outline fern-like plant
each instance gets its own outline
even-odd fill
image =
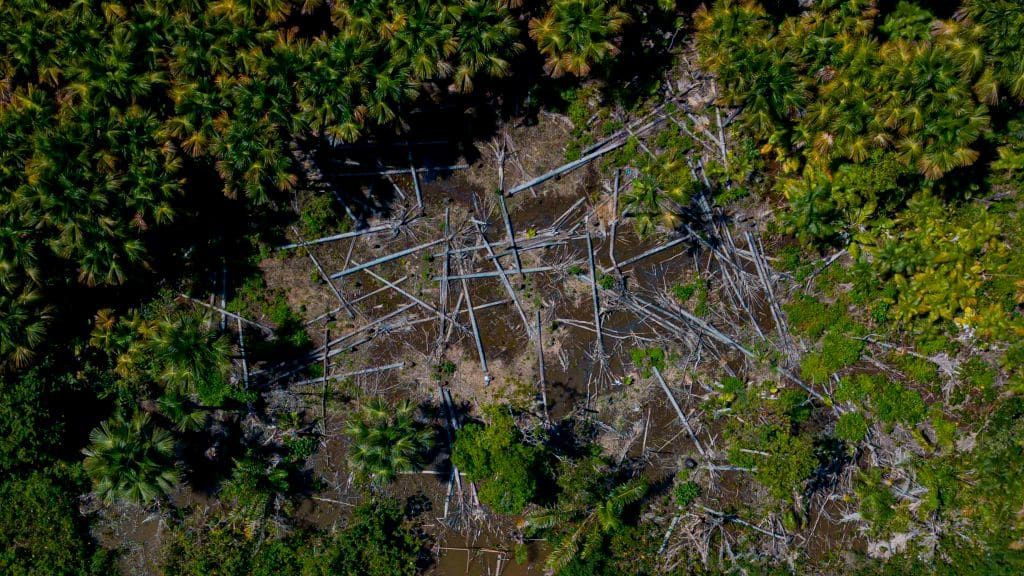
[[[400,473],[419,470],[422,465],[422,456],[432,446],[432,432],[415,420],[416,406],[408,399],[392,404],[380,398],[374,398],[362,406],[358,413],[351,418],[345,429],[352,442],[349,451],[349,460],[358,475],[376,485],[388,484]]]
[[[138,412],[127,418],[121,413],[104,422],[90,433],[90,445],[83,450],[85,471],[93,481],[94,491],[106,503],[125,501],[143,505],[151,503],[171,492],[180,479],[174,461],[174,440],[169,432],[153,423],[147,414]]]

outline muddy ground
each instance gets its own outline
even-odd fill
[[[572,126],[566,117],[545,112],[533,126],[510,120],[487,138],[467,144],[441,138],[426,145],[368,147],[343,151],[342,168],[306,163],[320,185],[298,192],[297,206],[310,194],[337,192],[367,230],[385,226],[378,232],[273,253],[260,266],[269,289],[283,289],[293,309],[302,311],[315,350],[330,349],[326,380],[308,375],[306,365],[323,363],[315,357],[282,365],[253,367],[252,377],[271,381],[271,411],[298,412],[323,431],[324,441],[310,467],[324,489],[296,505],[298,524],[325,529],[341,525],[360,494],[346,465],[346,439],[341,429],[360,397],[415,398],[438,431],[441,446],[424,473],[405,475],[388,491],[416,503],[416,519],[431,541],[438,559],[431,573],[442,575],[541,574],[544,554],[543,542],[526,542],[529,562],[521,566],[512,560],[514,546],[524,542],[514,519],[500,519],[473,503],[472,486],[456,491],[447,457],[448,415],[461,422],[479,415],[484,405],[506,401],[525,411],[528,427],[575,417],[587,420],[599,431],[598,441],[611,458],[636,462],[642,474],[667,487],[681,460],[697,450],[656,379],[642,376],[629,357],[634,348],[662,347],[672,360],[663,377],[709,451],[715,449],[716,429],[701,420],[698,404],[721,372],[761,380],[773,376],[707,338],[674,335],[615,296],[622,286],[652,302],[667,298],[672,286],[715,276],[718,264],[696,239],[635,261],[630,260],[677,237],[660,234],[641,242],[627,219],[616,223],[614,262],[629,263],[616,273],[611,253],[616,171],[623,194],[635,172],[628,166],[610,166],[601,159],[504,200],[507,222],[496,190],[509,188],[563,164]],[[146,518],[110,513],[109,532],[130,543],[125,568],[135,574],[153,566],[160,529]],[[719,471],[705,500],[722,508],[758,497],[749,477]],[[748,313],[766,334],[774,329],[766,300],[754,295]],[[662,497],[645,519],[667,529],[676,511]],[[404,169],[410,163],[425,168],[414,181],[409,173],[350,178],[346,173]],[[733,323],[717,306],[718,292],[710,293],[708,322]],[[843,539],[843,532],[821,526],[832,521],[819,513],[813,533]],[[209,506],[186,489],[175,499],[185,506]],[[756,227],[764,206],[750,206],[743,227]],[[592,250],[600,289],[592,290],[588,243]],[[334,281],[337,295],[319,273],[313,259],[328,275],[344,273]],[[450,361],[453,373],[438,375],[436,367]],[[382,261],[366,270],[345,273],[374,260]],[[745,261],[736,265],[752,276],[753,265]],[[601,328],[600,340],[595,321],[595,292]],[[443,393],[449,393],[455,408],[447,411]],[[690,514],[681,524],[704,521]],[[818,539],[804,543],[810,548],[822,545]],[[449,278],[484,273],[487,277]],[[292,236],[292,243],[313,240]]]

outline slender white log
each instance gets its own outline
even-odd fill
[[[420,212],[422,213],[424,209],[423,198],[417,171],[414,166],[411,147],[408,151],[409,167],[410,175],[413,181],[417,202],[417,206]]]
[[[537,185],[541,184],[553,178],[561,176],[587,164],[597,158],[615,150],[623,146],[628,140],[624,138],[616,142],[613,142],[576,160],[563,165],[531,180],[516,186],[507,192],[509,197],[513,196],[518,193]]]
[[[510,217],[507,209],[504,194],[499,192],[499,205],[502,215],[510,248],[514,256],[517,273],[521,275],[522,265],[518,248]]]
[[[691,236],[684,236],[648,250],[638,255],[632,257],[616,265],[618,269],[624,268],[639,261],[669,249],[682,243],[691,240]],[[602,269],[603,272],[607,272],[612,269]]]
[[[495,272],[483,272],[467,274],[451,275],[446,278],[449,280],[461,280],[486,278],[503,276],[503,272],[493,271]],[[545,267],[525,268],[521,269],[520,273],[524,274],[531,273],[540,273],[555,270],[555,268],[550,266],[543,266]],[[436,281],[442,280],[442,278],[436,276],[432,279]]]
[[[464,297],[466,301],[472,328],[474,338],[478,352],[481,365],[484,376],[484,385],[488,385],[491,379],[488,368],[485,354],[477,323],[476,316],[470,296],[466,279],[462,277],[461,281]]]
[[[478,233],[481,239],[487,247],[487,252],[491,259],[506,291],[512,300],[517,311],[520,316],[528,336],[532,336],[530,333],[530,325],[527,319],[524,311],[503,267],[498,259],[494,257],[494,253],[490,246],[483,229],[478,222],[476,225]]]
[[[350,238],[371,234],[394,229],[393,225],[389,224],[384,224],[364,229],[337,234],[311,240],[284,245],[277,248],[279,250],[285,250],[315,245]]]
[[[352,377],[376,373],[397,369],[404,367],[405,362],[399,362],[382,366],[370,368],[338,374],[328,376],[319,378],[306,380],[294,383],[290,386],[298,386],[319,383],[326,380],[341,380]]]
[[[600,310],[600,305],[597,287],[596,274],[592,241],[589,231],[586,237],[590,278],[591,286],[593,311],[595,328],[597,333],[596,338],[599,356],[603,363],[605,354],[603,339]]]
[[[258,328],[269,335],[273,335],[274,330],[268,326],[255,321],[250,320],[228,311],[225,309],[202,301],[191,297],[184,294],[180,294],[181,297],[189,300],[200,305],[220,313],[226,316],[237,320]]]
[[[540,379],[540,386],[543,410],[546,424],[550,424],[550,419],[546,394],[546,379],[542,333],[541,311],[538,309],[535,314],[536,316],[536,332],[537,352],[539,365]]]
[[[402,168],[400,169],[387,169],[374,171],[356,172],[346,172],[335,174],[339,177],[371,177],[376,176],[399,175],[409,173],[409,169]],[[441,167],[419,168],[415,169],[415,173],[422,173],[463,170],[469,168],[469,165],[461,164]]]
[[[702,457],[706,457],[706,453],[703,448],[695,432],[669,389],[657,367],[651,367],[662,389],[666,395],[670,403],[698,451]]]
[[[330,278],[335,279],[343,277],[365,269],[385,263],[414,253],[421,250],[438,244],[445,241],[443,239],[439,239],[427,243],[400,251],[396,253],[381,257],[360,265],[332,274]]]

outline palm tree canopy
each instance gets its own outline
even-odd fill
[[[349,452],[350,463],[359,474],[375,484],[384,484],[392,481],[399,473],[419,470],[422,463],[422,456],[432,445],[433,433],[415,420],[416,406],[408,399],[392,404],[380,398],[374,398],[363,405],[357,414],[350,419],[345,429],[352,442]]]
[[[120,413],[105,421],[90,433],[90,445],[83,450],[85,470],[92,480],[95,492],[106,503],[124,501],[145,505],[169,494],[179,482],[179,475],[174,463],[174,440],[170,433],[154,424],[146,413],[138,412],[127,418]]]

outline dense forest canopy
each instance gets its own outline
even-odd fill
[[[466,541],[465,551],[553,574],[1014,574],[1024,570],[1024,293],[1024,4],[1015,0],[706,0],[391,0],[59,2],[0,1],[0,572],[12,574],[417,574],[439,569],[443,538],[426,527],[436,520]],[[371,340],[389,337],[389,319],[410,309],[428,313],[431,347],[393,358]],[[586,389],[545,389],[545,359],[587,371]],[[446,480],[442,518],[407,487],[420,475]],[[459,151],[418,168],[416,146],[440,137]],[[487,306],[511,304],[498,336],[480,336]],[[650,411],[668,398],[670,434],[662,441]],[[339,304],[313,319],[308,285]],[[133,513],[159,524],[153,536],[124,527]],[[409,255],[394,283],[373,271]],[[573,344],[596,333],[596,348],[567,359]],[[152,557],[139,561],[134,537],[157,543]],[[561,165],[513,196],[513,165],[522,182]],[[520,381],[539,362],[540,393]],[[365,381],[394,369],[402,386]],[[510,354],[488,366],[484,343]],[[337,517],[309,512],[319,503],[344,509]],[[455,498],[472,512],[448,521]],[[647,263],[685,245],[684,258]],[[496,292],[468,287],[482,277],[494,282]],[[457,388],[480,373],[484,389]],[[360,501],[337,500],[344,484]],[[298,261],[309,270],[281,280]],[[639,315],[623,329],[615,315]],[[558,284],[527,279],[552,273]]]

